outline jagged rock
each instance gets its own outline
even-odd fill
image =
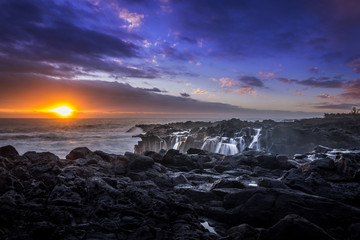
[[[128,153],[124,156],[91,151],[87,149],[82,148],[73,150],[68,159],[60,159],[49,153],[27,152],[24,156],[0,157],[0,231],[0,238],[9,239],[30,239],[35,238],[64,239],[105,239],[109,238],[130,239],[264,239],[311,239],[315,236],[319,239],[346,239],[353,240],[359,238],[360,208],[360,192],[358,179],[359,161],[359,153],[342,153],[335,155],[328,152],[320,153],[330,158],[322,157],[318,161],[298,164],[298,168],[284,156],[251,150],[232,156],[226,156],[205,152],[201,154],[183,154],[176,150],[170,150],[164,155],[153,152],[146,152],[147,156]],[[208,232],[200,223],[201,218],[207,218],[219,235]],[[259,184],[250,186],[249,182]]]
[[[6,204],[12,206],[16,206],[25,202],[25,198],[22,193],[19,193],[13,190],[9,190],[1,196],[0,197],[0,204]]]
[[[8,158],[2,157],[0,155],[0,168],[11,169],[14,165]]]
[[[332,237],[321,228],[312,223],[305,219],[295,214],[291,214],[286,216],[273,226],[267,230],[261,232],[258,240],[286,240],[290,239],[295,240],[313,239],[322,240],[336,240]]]
[[[259,234],[260,236],[261,229],[257,229],[247,224],[241,224],[241,225],[234,227],[228,230],[228,238],[224,238],[226,239],[241,240],[258,240]]]
[[[350,206],[325,198],[304,194],[283,189],[267,189],[258,188],[254,189],[245,189],[240,192],[229,194],[224,197],[224,206],[227,210],[228,222],[234,224],[239,224],[245,222],[255,227],[270,227],[287,215],[293,213],[301,216],[307,219],[313,223],[323,228],[328,228],[340,226],[348,226],[352,223],[360,220],[360,210]],[[322,214],[326,211],[326,215]]]
[[[240,180],[226,179],[216,180],[212,185],[211,190],[219,188],[245,188],[244,184],[239,181]]]
[[[80,195],[76,192],[75,192],[68,187],[64,185],[58,185],[56,186],[55,186],[51,193],[49,197],[49,202],[52,204],[57,205],[76,206],[80,206],[82,200]]]
[[[320,158],[322,159],[317,159],[313,161],[302,166],[301,167],[302,170],[306,172],[307,171],[318,171],[327,170],[331,170],[335,169],[335,164],[333,159],[327,158]]]
[[[344,180],[353,180],[359,182],[360,182],[360,153],[356,153],[358,154],[341,154],[341,156],[339,160],[335,163],[338,173],[340,173],[344,178]]]

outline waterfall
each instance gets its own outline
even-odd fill
[[[252,129],[255,131],[255,135],[251,134],[251,129],[243,129],[242,131],[234,134],[236,136],[233,138],[215,136],[217,137],[209,137],[205,138],[204,142],[202,145],[201,149],[211,152],[226,155],[233,155],[243,151],[247,148],[252,148],[256,150],[260,150],[260,143],[259,138],[261,134],[261,129]]]
[[[261,128],[259,129],[255,129],[256,132],[254,136],[252,136],[252,140],[253,139],[249,146],[249,148],[252,148],[256,150],[260,150],[260,145],[259,140],[261,129]]]
[[[182,146],[184,145],[188,137],[189,131],[184,131],[182,132],[174,132],[173,135],[172,140],[171,138],[172,149],[181,150],[179,151],[183,152]],[[175,138],[175,142],[174,140]]]
[[[201,149],[206,150],[210,152],[222,154],[227,155],[233,155],[239,152],[239,150],[237,146],[238,142],[233,138],[221,137],[223,138],[217,137],[213,138],[207,138],[204,142],[201,148]]]

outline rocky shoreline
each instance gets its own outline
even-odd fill
[[[332,148],[359,148],[360,144],[360,119],[356,114],[355,116],[332,118],[319,118],[298,120],[282,122],[276,122],[272,120],[268,120],[252,122],[235,119],[212,122],[184,122],[164,124],[142,125],[137,125],[147,133],[139,135],[141,139],[135,147],[135,152],[140,154],[146,151],[155,151],[176,149],[185,154],[189,148],[195,148],[203,149],[212,152],[227,155],[233,155],[240,152],[248,148],[269,152],[280,153],[286,155],[290,158],[296,154],[311,152],[315,146],[320,145],[326,146]]]
[[[143,154],[127,153],[123,155],[108,154],[100,151],[93,152],[86,148],[75,148],[63,160],[48,152],[43,153],[29,152],[21,155],[11,146],[0,147],[0,239],[227,239],[261,239],[340,239],[355,240],[360,238],[360,150],[336,150],[318,146],[309,154],[298,154],[293,158],[268,152],[247,149],[233,156],[227,156],[193,148],[188,149],[186,154],[174,149],[159,152],[147,151]]]

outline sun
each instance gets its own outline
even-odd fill
[[[69,117],[72,113],[74,110],[67,106],[62,106],[49,110],[52,112],[54,112],[58,114],[63,117]]]

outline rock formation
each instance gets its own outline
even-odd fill
[[[293,158],[269,152],[248,149],[231,156],[190,148],[186,154],[174,149],[166,151],[148,151],[143,154],[127,153],[123,155],[108,154],[100,151],[93,152],[86,148],[77,148],[70,152],[64,160],[51,153],[28,152],[20,156],[12,146],[0,147],[0,239],[225,239],[326,239],[355,240],[360,238],[360,150],[335,150],[319,146],[310,154],[297,155]]]

